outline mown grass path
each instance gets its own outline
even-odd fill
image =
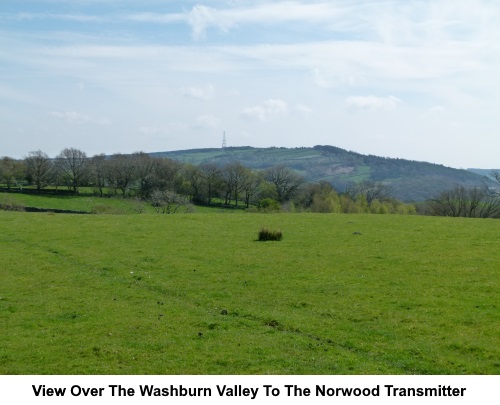
[[[0,374],[496,374],[500,373],[499,221],[488,220],[382,215],[269,214],[103,215],[99,216],[0,212]],[[282,229],[282,242],[257,242],[257,232],[263,226]]]

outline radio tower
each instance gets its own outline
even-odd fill
[[[226,139],[225,132],[224,130],[223,134],[222,149],[225,149],[226,147]]]

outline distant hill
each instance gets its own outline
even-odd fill
[[[196,165],[207,163],[213,163],[221,165],[234,161],[240,161],[244,166],[254,169],[263,169],[278,164],[282,164],[295,170],[304,176],[307,181],[329,181],[338,191],[344,191],[350,184],[359,182],[363,180],[383,181],[391,185],[394,197],[403,201],[421,201],[431,198],[441,191],[457,185],[472,186],[480,185],[486,178],[470,171],[455,169],[435,164],[401,159],[387,158],[370,155],[364,155],[332,146],[321,146],[294,148],[275,147],[269,148],[248,147],[230,147],[222,149],[198,149],[151,153],[152,156],[168,157],[175,160]]]
[[[472,168],[468,168],[467,170],[476,174],[487,177],[493,179],[493,176],[491,175],[492,171],[500,171],[500,169],[482,169]]]

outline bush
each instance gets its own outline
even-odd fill
[[[259,210],[266,212],[269,212],[280,211],[280,203],[270,198],[265,198],[260,201],[259,206]]]
[[[282,238],[282,233],[280,229],[272,230],[267,229],[269,228],[262,228],[259,232],[258,236],[258,240],[261,241],[280,241]]]
[[[158,214],[172,214],[178,212],[188,212],[186,213],[194,212],[192,205],[188,202],[186,198],[172,191],[154,190],[151,195],[149,200],[151,204],[155,209]]]
[[[20,205],[13,199],[4,195],[0,200],[0,210],[11,211],[25,211],[25,207],[21,205]]]

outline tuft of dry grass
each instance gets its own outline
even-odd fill
[[[261,228],[258,234],[258,240],[261,241],[279,241],[283,238],[282,231],[279,229],[271,230],[267,228],[263,227],[265,228]]]

